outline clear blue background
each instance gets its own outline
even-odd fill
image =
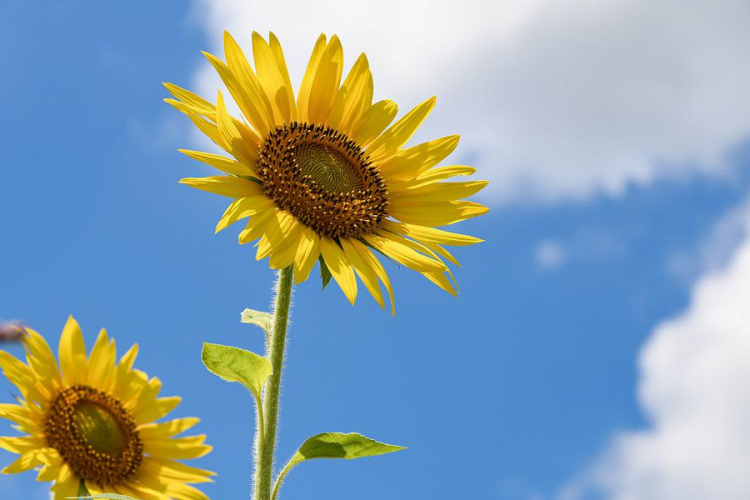
[[[390,456],[352,462],[313,462],[298,468],[286,483],[282,497],[341,499],[485,498],[506,500],[547,496],[591,461],[614,430],[644,424],[634,398],[637,352],[653,325],[684,307],[690,280],[670,272],[668,262],[674,255],[694,252],[722,214],[740,201],[748,185],[750,152],[738,150],[736,182],[683,181],[630,191],[622,199],[532,208],[500,208],[460,229],[488,240],[485,244],[455,252],[464,265],[457,273],[462,292],[456,300],[408,270],[391,269],[399,309],[395,318],[381,311],[364,292],[352,308],[335,286],[322,293],[315,279],[296,289],[283,394],[279,457],[285,460],[307,436],[323,431],[357,431],[410,449]],[[161,101],[166,95],[162,80],[188,84],[207,42],[177,2],[142,2],[137,9],[125,2],[49,2],[42,8],[20,0],[0,2],[0,105],[2,148],[0,170],[0,318],[25,320],[55,344],[68,313],[78,318],[91,345],[100,327],[107,327],[122,348],[138,341],[143,349],[136,366],[164,380],[164,394],[184,396],[177,416],[198,415],[215,451],[198,464],[220,473],[215,483],[204,488],[213,499],[243,498],[250,488],[252,401],[240,387],[221,382],[203,369],[199,357],[202,341],[239,345],[259,352],[263,346],[260,331],[238,322],[243,307],[266,308],[273,276],[266,262],[255,263],[253,248],[236,245],[237,228],[214,237],[213,228],[227,201],[177,184],[179,177],[204,174],[200,166],[174,151],[189,144],[189,123]],[[544,270],[533,260],[536,244],[551,237],[578,249],[559,270]],[[0,478],[12,494],[28,493],[34,474],[21,479]],[[0,380],[0,402],[11,402],[12,386]],[[10,464],[11,455],[0,451],[0,464]],[[0,435],[12,432],[2,422]]]

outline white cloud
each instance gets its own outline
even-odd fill
[[[566,489],[560,497],[564,500],[581,499],[594,492],[609,500],[747,500],[750,496],[750,332],[750,210],[744,209],[733,214],[724,225],[744,214],[742,221],[743,237],[724,267],[709,272],[697,281],[692,291],[690,305],[682,314],[659,325],[643,349],[640,359],[639,401],[650,423],[645,430],[623,433],[617,436],[589,474]]]
[[[226,27],[247,44],[250,30],[277,32],[291,61],[293,79],[298,82],[314,40],[319,32],[340,34],[350,63],[361,50],[369,54],[376,80],[376,97],[397,99],[404,110],[433,93],[439,96],[438,107],[420,138],[459,132],[464,138],[459,153],[479,164],[483,175],[494,181],[488,194],[497,202],[586,198],[599,193],[619,195],[631,184],[649,184],[655,180],[700,172],[718,176],[726,172],[726,153],[750,135],[750,64],[750,32],[747,28],[750,4],[743,0],[650,1],[646,0],[463,0],[435,0],[359,2],[340,0],[257,2],[242,0],[196,0],[195,18],[205,26],[216,52],[220,52],[221,33]],[[199,71],[196,84],[203,93],[214,95],[219,82],[206,63]]]
[[[554,240],[545,240],[538,243],[535,248],[534,256],[536,264],[542,269],[551,270],[557,269],[564,264],[567,256],[566,248],[558,241]]]
[[[748,201],[729,211],[716,225],[706,239],[704,243],[694,250],[681,251],[669,256],[667,264],[668,270],[672,275],[682,280],[691,282],[701,274],[707,271],[715,269],[727,262],[745,236],[746,232],[746,222],[750,215],[750,199]]]

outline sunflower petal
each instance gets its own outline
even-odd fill
[[[228,207],[216,227],[216,234],[230,225],[240,220],[257,214],[265,210],[269,207],[273,205],[273,201],[262,194],[250,196],[237,199]]]
[[[303,78],[298,95],[297,101],[298,115],[300,121],[305,122],[309,122],[309,110],[311,99],[311,94],[315,77],[323,55],[326,50],[327,46],[326,36],[322,33],[317,40]]]
[[[296,120],[296,106],[286,64],[281,47],[276,37],[271,34],[271,41],[274,46],[274,49],[256,32],[252,32],[253,53],[258,79],[272,107],[276,125],[281,125]]]
[[[306,281],[311,271],[318,259],[320,254],[320,238],[311,228],[303,227],[300,242],[295,259],[294,277],[297,284]]]
[[[404,243],[404,239],[396,235],[385,233],[381,235],[365,235],[364,238],[372,247],[401,264],[418,271],[428,272],[433,271],[446,271],[446,266],[442,263],[437,261],[414,250]]]
[[[395,203],[402,202],[407,203],[452,201],[472,196],[488,185],[488,181],[469,181],[463,182],[435,183],[415,188],[397,192],[391,194],[391,201]]]
[[[351,138],[363,148],[367,148],[370,143],[378,137],[394,119],[398,111],[398,107],[395,102],[388,100],[383,100],[374,104],[363,112],[362,116],[356,121],[351,130]]]
[[[419,203],[404,202],[392,202],[389,208],[390,215],[399,220],[406,223],[432,227],[448,225],[485,214],[490,209],[478,203],[467,201],[419,202]]]
[[[35,452],[31,452],[23,455],[11,464],[1,471],[4,474],[13,474],[25,472],[41,465],[42,465],[41,461],[38,459]]]
[[[47,395],[50,395],[60,387],[61,381],[60,371],[54,355],[49,345],[41,335],[35,331],[27,328],[24,340],[24,344],[27,350],[27,361],[39,379],[45,380],[44,388]]]
[[[401,151],[383,161],[378,164],[380,170],[390,183],[399,182],[413,179],[441,162],[453,152],[459,143],[459,135],[453,135],[423,143]]]
[[[171,83],[164,83],[164,85],[174,97],[186,104],[196,109],[200,113],[206,115],[213,115],[215,112],[215,106],[196,94]]]
[[[357,284],[353,269],[343,250],[338,245],[335,241],[327,237],[321,238],[321,251],[326,264],[332,275],[352,305],[355,303],[357,292]]]
[[[386,158],[396,153],[412,136],[434,107],[437,98],[432,97],[414,108],[395,123],[369,145],[368,152],[373,161],[378,161]]]
[[[273,252],[281,252],[287,250],[288,246],[293,244],[291,238],[294,228],[298,224],[295,217],[283,210],[278,210],[270,219],[266,231],[258,245],[258,249],[256,255],[256,260],[260,260],[268,256]]]
[[[278,210],[275,206],[271,206],[268,210],[262,212],[248,220],[246,227],[239,235],[238,240],[240,244],[246,244],[259,238],[265,233],[271,219],[275,217]]]
[[[271,253],[269,264],[272,269],[284,269],[293,264],[299,247],[302,236],[302,224],[297,221],[294,217],[290,215],[291,221],[288,225],[287,230],[284,235],[284,243],[279,249]]]
[[[271,105],[244,53],[229,32],[225,31],[224,38],[225,57],[227,61],[226,66],[218,60],[212,62],[222,78],[234,82],[237,86],[234,91],[228,86],[248,122],[253,126],[260,136],[264,137],[273,129],[274,123]]]
[[[351,128],[361,116],[363,112],[371,106],[374,89],[372,75],[369,69],[369,64],[365,54],[361,54],[353,66],[343,84],[337,93],[331,113],[328,119],[329,126],[347,135],[351,132]]]
[[[467,246],[483,242],[484,240],[474,237],[446,231],[429,227],[403,223],[386,220],[383,227],[390,231],[407,236],[424,243],[430,242],[455,246]]]
[[[395,316],[395,299],[392,287],[387,273],[378,259],[364,244],[356,240],[349,240],[352,245],[359,253],[363,259],[374,271],[389,293],[392,313]]]
[[[253,196],[258,196],[262,194],[262,188],[258,183],[241,178],[224,176],[210,176],[212,177],[194,178],[183,178],[179,182],[194,188],[232,198],[241,198]]]
[[[79,325],[74,318],[70,315],[63,330],[59,345],[59,355],[61,370],[66,384],[73,385],[86,382],[86,372],[87,360],[85,344],[81,330]]]
[[[341,80],[343,69],[343,50],[339,39],[335,34],[328,44],[325,51],[321,56],[310,92],[307,115],[308,123],[319,124],[325,123],[331,111]]]
[[[165,422],[147,424],[139,427],[138,430],[139,434],[145,438],[143,439],[170,438],[183,433],[192,428],[200,422],[200,419],[192,417],[188,417]]]
[[[342,238],[340,241],[345,254],[347,258],[352,265],[357,274],[368,290],[382,308],[385,309],[382,293],[376,272],[362,257],[350,239]]]
[[[210,153],[183,149],[179,149],[178,151],[194,159],[209,165],[225,173],[241,176],[251,176],[255,175],[254,169],[248,165],[234,159]]]
[[[204,444],[205,440],[205,435],[176,438],[160,439],[143,436],[144,451],[157,458],[172,459],[178,460],[193,459],[203,457],[211,451],[212,447]]]

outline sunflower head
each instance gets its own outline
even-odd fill
[[[204,444],[205,436],[175,437],[198,423],[197,419],[187,418],[157,423],[179,404],[180,398],[159,398],[160,381],[132,368],[139,349],[134,345],[117,363],[115,344],[103,329],[91,353],[87,355],[82,334],[76,320],[69,318],[60,341],[59,366],[45,339],[29,328],[23,341],[27,356],[27,364],[0,350],[0,367],[7,378],[18,387],[21,395],[18,405],[0,404],[0,417],[12,421],[26,435],[0,438],[0,447],[21,456],[14,463],[4,469],[2,473],[16,473],[39,468],[38,481],[53,481],[55,500],[79,496],[82,490],[91,494],[118,493],[145,500],[171,498],[179,500],[207,500],[206,496],[189,484],[210,481],[212,473],[183,464],[176,460],[197,458],[209,452],[211,448]]]
[[[187,150],[180,151],[225,173],[221,176],[182,179],[185,184],[234,199],[217,225],[217,232],[242,219],[249,219],[238,240],[243,244],[258,240],[256,259],[268,258],[274,270],[293,266],[296,282],[306,281],[317,260],[321,260],[353,304],[357,294],[357,277],[384,308],[381,283],[394,301],[390,282],[377,254],[415,270],[450,293],[458,293],[453,276],[444,260],[459,264],[443,245],[471,245],[482,240],[437,228],[486,213],[487,207],[464,199],[486,187],[487,181],[442,182],[453,177],[474,174],[475,168],[461,165],[438,166],[458,145],[458,136],[445,137],[409,147],[405,146],[435,105],[435,98],[428,99],[394,122],[398,107],[389,99],[373,103],[373,80],[365,54],[360,56],[343,79],[343,51],[338,37],[319,36],[295,99],[281,44],[272,33],[267,41],[256,33],[252,33],[254,68],[232,36],[225,32],[225,61],[206,53],[241,112],[242,118],[230,117],[220,91],[215,105],[187,90],[172,84],[165,84],[175,98],[165,100],[188,116],[196,126],[230,156]]]

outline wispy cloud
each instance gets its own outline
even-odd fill
[[[746,206],[735,212],[722,225],[740,224],[741,240],[722,267],[708,272],[697,281],[692,291],[690,305],[683,313],[658,325],[641,353],[640,362],[639,401],[650,423],[645,430],[619,433],[590,471],[567,487],[560,496],[561,500],[580,500],[595,492],[608,500],[746,500],[750,495],[750,366],[748,359],[750,348],[750,213]]]
[[[534,257],[536,264],[541,268],[547,270],[553,270],[558,268],[565,263],[567,256],[567,252],[564,246],[558,240],[545,240],[538,243],[535,248]]]
[[[358,53],[366,49],[375,74],[377,97],[395,98],[404,110],[433,93],[439,95],[438,107],[421,138],[460,132],[465,139],[458,153],[477,160],[484,175],[495,181],[488,192],[495,202],[583,199],[602,193],[618,195],[631,184],[648,184],[657,179],[697,174],[720,175],[726,172],[725,154],[750,136],[750,67],[745,58],[750,49],[749,4],[743,0],[710,1],[584,0],[512,0],[503,2],[431,0],[408,2],[393,0],[353,4],[344,0],[250,2],[243,0],[196,0],[196,17],[204,26],[218,53],[222,31],[227,28],[247,44],[251,30],[277,32],[291,61],[293,79],[298,82],[314,38],[321,32],[340,34],[351,64]],[[203,93],[213,96],[220,83],[206,63],[198,71],[195,83]]]

